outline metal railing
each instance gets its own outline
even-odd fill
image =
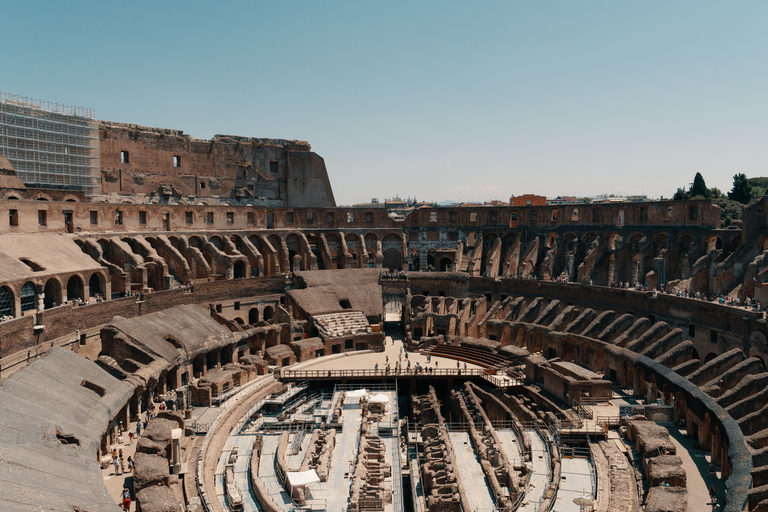
[[[339,370],[298,370],[282,369],[280,378],[303,379],[336,378],[360,378],[364,377],[377,378],[381,378],[394,377],[398,378],[411,377],[423,377],[446,376],[455,377],[459,376],[472,377],[482,377],[486,374],[483,370],[471,369],[466,370],[456,369],[448,369],[442,368],[429,371],[425,368],[417,372],[413,367],[411,370],[403,369],[398,370],[392,369],[388,370],[384,369],[361,369]]]

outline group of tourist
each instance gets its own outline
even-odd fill
[[[512,278],[512,279],[531,280],[540,280],[535,275],[531,274],[524,275],[518,274],[516,273]]]
[[[403,270],[393,270],[386,272],[382,269],[380,272],[380,279],[385,280],[396,280],[407,279],[407,272]]]
[[[693,292],[686,290],[675,289],[674,291],[669,293],[678,297],[707,301],[735,307],[743,307],[757,311],[763,311],[760,303],[758,299],[753,297],[748,297],[743,300],[738,297],[732,297],[721,293],[715,294],[711,294],[703,293],[699,291]],[[639,282],[632,284],[628,282],[611,282],[610,287],[615,288],[634,289],[642,292],[651,291],[655,293],[659,293],[666,294],[667,292],[663,284],[656,288],[649,289],[649,287]]]
[[[399,360],[395,363],[394,370],[391,366],[387,355],[385,361],[384,371],[387,376],[391,373],[399,374],[403,372],[409,374],[413,371],[414,374],[432,374],[438,369],[439,361],[434,361],[434,368],[430,366],[422,366],[419,361],[412,366],[406,350],[404,353],[402,347],[398,359]],[[461,363],[457,361],[457,371],[460,376],[462,370]],[[431,354],[427,354],[427,365],[431,363]],[[379,371],[379,363],[376,363],[374,367],[375,371]],[[467,369],[467,363],[465,362],[463,366],[465,372]],[[405,357],[405,366],[403,366],[403,354]]]
[[[114,467],[115,471],[114,475],[121,475],[124,473],[131,473],[133,470],[133,461],[130,455],[127,459],[127,466],[123,456],[123,452],[122,448],[118,449],[113,448],[111,453]]]
[[[172,285],[167,289],[172,290],[174,290],[181,289],[186,291],[187,290],[193,291],[193,284],[189,283],[185,284],[176,284]],[[151,289],[149,290],[153,291],[155,290]]]

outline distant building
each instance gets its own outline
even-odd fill
[[[541,206],[546,205],[548,199],[544,196],[529,194],[525,194],[523,195],[510,198],[510,204],[513,206]]]

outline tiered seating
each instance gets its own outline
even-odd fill
[[[371,328],[364,314],[360,311],[346,311],[348,312],[334,313],[314,316],[315,323],[323,337],[337,337],[362,333],[371,333]]]
[[[475,348],[462,346],[448,345],[434,345],[428,352],[434,356],[444,357],[457,360],[477,365],[486,368],[503,365],[507,359],[503,356]]]

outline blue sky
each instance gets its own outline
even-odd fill
[[[93,108],[100,119],[182,130],[197,138],[209,138],[217,133],[307,140],[325,160],[338,204],[349,204],[401,195],[428,201],[508,199],[511,194],[535,193],[545,195],[643,194],[668,197],[700,171],[709,186],[729,191],[734,173],[768,177],[768,1],[651,1],[357,2],[33,1],[4,4],[0,91],[44,100]]]

